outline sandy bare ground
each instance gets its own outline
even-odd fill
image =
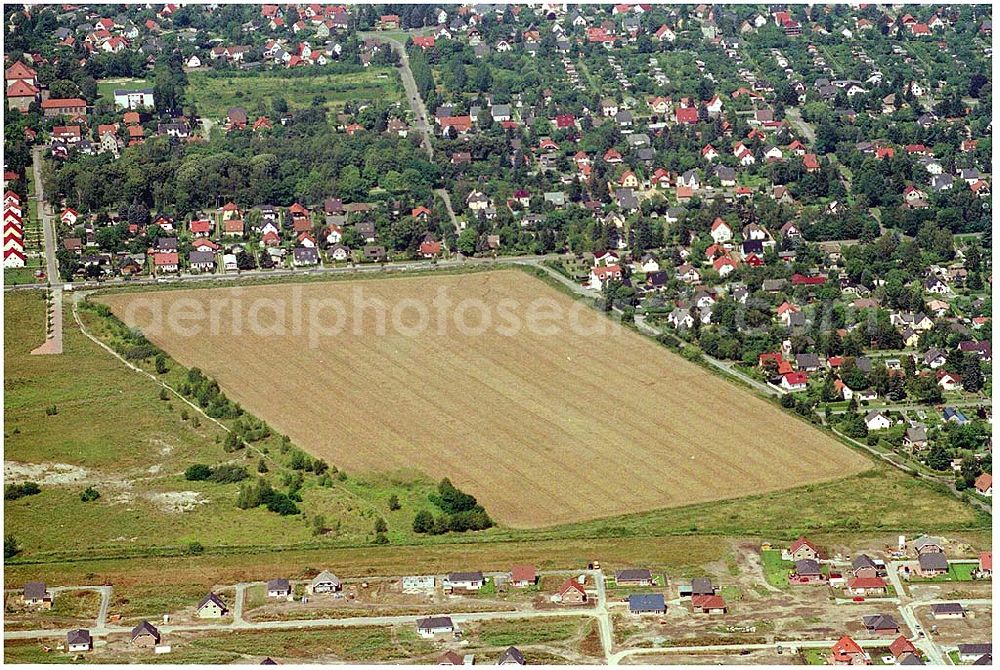
[[[866,469],[868,461],[823,434],[632,332],[609,328],[609,320],[521,272],[507,271],[466,275],[383,280],[121,294],[100,298],[130,325],[137,326],[185,366],[197,366],[218,380],[227,394],[313,454],[349,471],[419,469],[436,478],[446,476],[478,497],[495,519],[515,527],[534,527],[747,495],[838,478]],[[532,301],[542,297],[559,310],[577,309],[573,316],[546,322],[555,334],[522,327],[515,335],[459,333],[448,315],[443,322],[431,312],[428,329],[416,336],[389,328],[378,336],[373,310],[358,315],[349,307],[339,335],[312,340],[316,329],[296,329],[291,297],[337,299],[350,306],[356,288],[368,299],[399,308],[406,299],[429,303],[441,288],[456,302],[469,297],[495,306],[503,299],[518,301],[510,311],[525,324]],[[185,329],[153,329],[149,309],[134,309],[141,303],[166,310],[179,304],[221,314],[213,331],[206,319],[184,321]],[[274,327],[273,307],[284,303],[284,332]],[[416,309],[400,310],[402,324],[416,326]],[[470,309],[464,322],[478,326],[482,314]],[[253,315],[265,328],[252,333],[247,325]],[[236,328],[232,316],[239,312],[243,324]],[[492,323],[508,323],[495,311]]]

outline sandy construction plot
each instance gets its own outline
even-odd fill
[[[227,394],[313,454],[350,471],[416,468],[435,478],[446,476],[478,497],[496,520],[515,527],[534,527],[766,492],[846,476],[867,468],[868,461],[818,431],[639,336],[618,328],[609,333],[608,319],[518,271],[503,271],[465,275],[174,291],[103,296],[99,299],[187,367],[196,366],[217,379]],[[428,307],[428,327],[415,336],[420,312],[414,301],[427,305],[442,291],[455,303],[468,298],[496,308],[487,333],[458,331],[453,310]],[[307,317],[320,299],[345,305],[339,334],[319,338]],[[354,313],[359,290],[364,300],[395,306],[405,334],[394,329],[390,312],[385,334],[377,335],[375,309]],[[181,321],[183,329],[154,327],[153,308],[165,315],[171,307],[176,314],[216,313],[216,327],[197,317]],[[573,316],[497,333],[516,317],[526,326],[528,315],[573,310]],[[482,313],[471,307],[462,313],[469,328],[482,323]],[[319,318],[333,333],[336,312],[331,308]],[[284,308],[284,334],[274,325],[277,308]],[[255,319],[261,326],[254,333],[248,324]],[[296,328],[298,313],[307,325]]]

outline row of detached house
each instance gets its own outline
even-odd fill
[[[202,273],[282,266],[301,267],[319,266],[324,262],[384,262],[390,259],[388,249],[376,243],[378,235],[374,222],[366,217],[375,207],[366,203],[344,203],[338,199],[327,199],[322,208],[314,211],[296,203],[285,209],[263,204],[246,211],[230,201],[211,214],[198,213],[187,222],[178,222],[168,215],[158,215],[147,228],[130,223],[126,228],[130,237],[156,230],[164,235],[154,239],[146,254],[100,252],[97,233],[100,225],[117,225],[120,221],[117,216],[108,216],[103,224],[98,224],[95,217],[82,217],[72,208],[65,209],[59,217],[64,227],[72,232],[61,240],[62,248],[79,261],[78,271],[92,276],[135,275],[148,271],[160,275],[188,271]],[[429,230],[421,236],[416,251],[418,258],[438,259],[447,249],[431,230],[432,210],[421,205],[396,213],[428,224]],[[240,265],[243,254],[260,259],[249,266]],[[356,245],[353,249],[344,243],[346,233],[352,233]],[[252,216],[255,223],[247,224],[246,216]]]

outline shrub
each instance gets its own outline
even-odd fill
[[[91,486],[89,486],[81,493],[80,497],[81,501],[88,502],[95,501],[100,498],[100,493],[96,489]]]
[[[202,464],[193,464],[186,469],[185,474],[185,479],[189,481],[205,481],[212,477],[213,473],[213,470],[210,466]]]
[[[428,510],[421,510],[415,515],[413,523],[413,531],[417,533],[428,533],[432,530],[434,523],[433,515]]]
[[[16,500],[27,496],[36,495],[41,492],[41,488],[36,482],[26,482],[22,484],[10,484],[5,487],[4,500]]]
[[[14,535],[9,534],[5,536],[4,543],[4,559],[10,559],[17,555],[21,550]]]
[[[230,483],[235,483],[247,479],[249,474],[244,466],[229,464],[224,464],[211,469],[210,481],[223,484]]]

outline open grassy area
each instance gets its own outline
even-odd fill
[[[315,68],[306,75],[297,74],[293,75],[281,70],[246,74],[219,75],[204,71],[190,72],[188,76],[187,99],[195,105],[201,116],[214,119],[225,117],[229,108],[236,106],[245,108],[250,116],[254,116],[258,110],[258,105],[263,104],[265,113],[270,115],[274,98],[283,97],[291,109],[309,107],[316,96],[322,97],[324,107],[330,112],[340,111],[347,101],[373,101],[392,102],[402,99],[402,89],[396,69],[388,67],[372,67],[348,73],[325,73],[322,68]]]
[[[191,650],[206,651],[242,656],[265,657],[295,661],[324,659],[363,663],[386,663],[432,653],[434,649],[432,643],[419,638],[411,628],[363,627],[295,631],[250,631],[198,637],[185,647]]]
[[[97,591],[89,590],[74,590],[70,591],[60,591],[53,596],[53,603],[51,609],[27,608],[21,603],[21,594],[17,592],[7,593],[5,599],[5,608],[4,627],[9,630],[64,628],[75,626],[88,626],[93,624],[98,615],[101,597]]]
[[[318,661],[368,663],[385,663],[422,657],[435,652],[431,643],[421,640],[410,628],[368,627],[353,627],[292,631],[252,631],[209,634],[174,634],[169,638],[173,650],[169,654],[155,655],[149,650],[137,650],[120,641],[84,655],[85,661],[95,663],[117,663],[221,664],[239,662],[259,663],[265,656],[286,662]],[[58,652],[46,653],[37,641],[7,641],[4,647],[4,660],[9,663],[67,663],[77,656]]]
[[[589,620],[577,617],[524,620],[494,621],[480,623],[476,626],[475,635],[482,645],[504,647],[514,645],[536,644],[560,641],[582,634],[589,625]]]
[[[162,584],[150,583],[133,583],[115,584],[109,610],[109,616],[119,615],[125,624],[132,624],[141,619],[157,621],[165,614],[173,613],[186,608],[193,608],[214,587],[214,581],[210,578],[192,576],[191,582],[183,584],[173,584],[168,588],[164,588]]]

